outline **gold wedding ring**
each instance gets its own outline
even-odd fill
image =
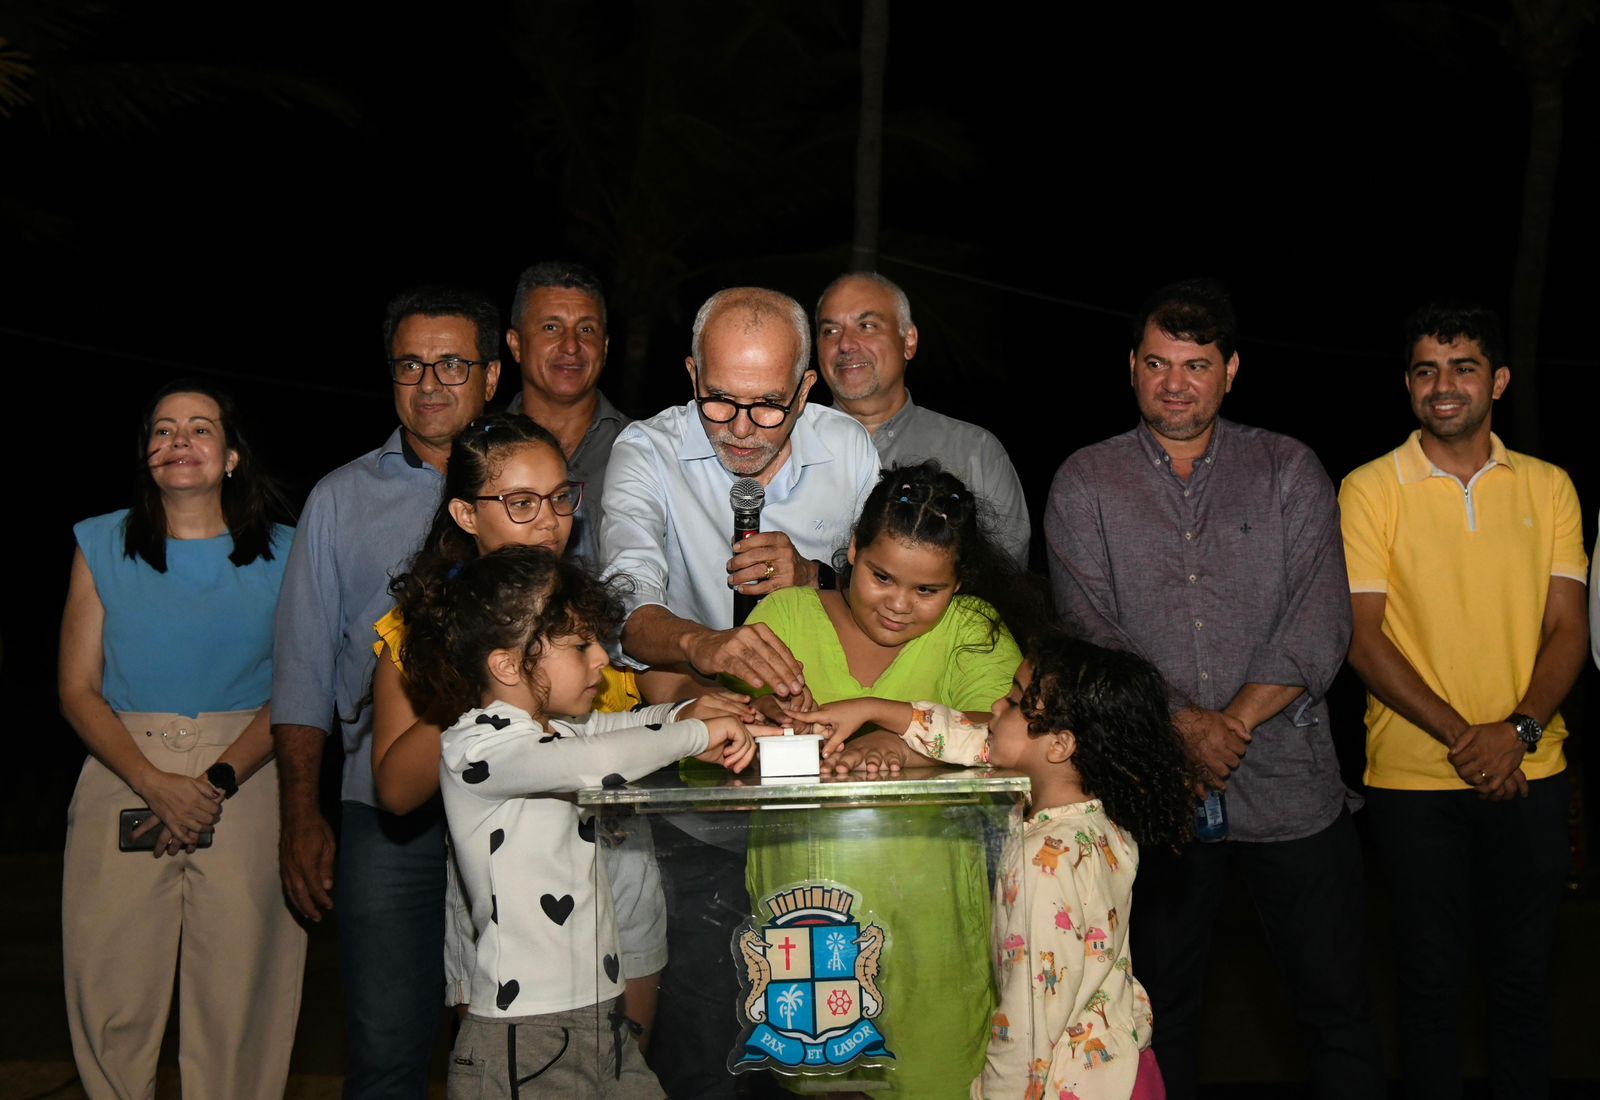
[[[776,571],[775,564],[769,561],[766,566],[763,576],[763,579],[770,579],[775,575]]]

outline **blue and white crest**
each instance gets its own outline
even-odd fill
[[[852,914],[860,895],[836,883],[807,883],[787,888],[764,899],[763,908],[771,918],[759,928],[753,918],[734,935],[733,948],[741,973],[740,1019],[745,1029],[729,1061],[730,1071],[741,1072],[766,1067],[790,1073],[835,1073],[859,1064],[871,1064],[894,1058],[874,1021],[883,1011],[885,1002],[876,982],[887,933],[876,923],[863,928]]]

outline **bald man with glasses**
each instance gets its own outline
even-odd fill
[[[632,586],[622,640],[625,657],[637,665],[689,666],[704,676],[728,674],[786,697],[803,692],[803,671],[788,649],[765,625],[736,625],[734,591],[756,597],[794,585],[831,586],[833,554],[845,547],[860,506],[879,477],[878,456],[865,429],[846,414],[806,403],[816,373],[810,369],[810,326],[800,304],[775,291],[739,287],[716,294],[698,311],[687,366],[693,399],[622,430],[610,457],[601,540],[605,573],[629,577]],[[733,1098],[736,1088],[725,1063],[738,1035],[733,1011],[739,991],[729,949],[734,926],[746,918],[744,814],[657,816],[650,822],[668,901],[668,956],[648,1059],[673,1100]],[[759,481],[765,493],[760,532],[733,545],[730,490],[741,477]]]
[[[733,589],[754,598],[791,585],[830,586],[832,555],[846,546],[855,517],[879,475],[879,460],[865,429],[843,413],[806,403],[817,374],[808,368],[811,346],[806,311],[788,296],[757,288],[733,288],[711,297],[697,314],[687,368],[694,399],[623,430],[613,448],[606,485],[607,510],[601,537],[604,573],[630,577],[633,587],[622,637],[624,654],[639,665],[687,664],[706,676],[729,673],[756,687],[770,686],[780,696],[800,693],[802,672],[786,648],[765,628],[734,625]],[[732,547],[731,486],[739,478],[754,478],[765,490],[761,532]]]

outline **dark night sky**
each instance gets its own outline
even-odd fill
[[[377,333],[383,302],[408,282],[451,277],[507,300],[518,270],[539,258],[577,256],[615,284],[625,271],[667,273],[615,294],[607,390],[637,414],[683,399],[689,318],[708,291],[743,281],[777,286],[808,304],[845,262],[851,229],[859,8],[843,0],[768,10],[758,3],[441,5],[428,16],[400,6],[341,16],[328,4],[34,2],[0,7],[0,35],[36,57],[35,101],[0,121],[0,358],[11,375],[70,402],[38,526],[26,599],[6,601],[4,690],[51,713],[54,637],[75,519],[124,504],[137,406],[159,382],[192,368],[230,375],[267,457],[302,495],[318,475],[376,444],[392,425]],[[1068,4],[939,11],[902,1],[892,6],[881,269],[908,288],[924,339],[911,380],[921,402],[985,423],[1013,450],[1037,516],[1053,469],[1072,448],[1130,427],[1124,313],[1163,281],[1213,273],[1233,287],[1246,337],[1230,416],[1305,438],[1336,477],[1397,442],[1410,423],[1399,385],[1398,322],[1421,299],[1446,292],[1508,308],[1527,134],[1524,81],[1484,22],[1504,18],[1508,5],[1191,6],[1180,16],[1130,3],[1105,12]],[[1600,66],[1593,27],[1571,76],[1541,336],[1541,452],[1574,472],[1592,529],[1600,482],[1582,441],[1590,424],[1569,394],[1600,363],[1587,330],[1600,289],[1591,258],[1600,252]],[[149,125],[131,124],[114,106],[174,86],[204,89],[197,101],[151,109]],[[649,337],[639,385],[623,385],[624,334]],[[80,752],[64,728],[56,771]],[[71,35],[39,31],[46,15]]]

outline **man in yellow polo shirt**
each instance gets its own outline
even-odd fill
[[[1510,382],[1495,314],[1481,308],[1432,305],[1408,319],[1406,385],[1420,427],[1397,449],[1349,474],[1339,494],[1355,625],[1349,660],[1367,686],[1367,805],[1393,896],[1393,936],[1400,975],[1402,1071],[1408,1097],[1461,1095],[1458,1021],[1461,979],[1469,968],[1485,973],[1492,1028],[1491,1081],[1495,1097],[1545,1094],[1551,1067],[1549,968],[1556,909],[1568,867],[1566,730],[1557,709],[1578,676],[1587,649],[1586,566],[1578,501],[1569,477],[1558,467],[1508,450],[1491,431],[1491,412]]]

